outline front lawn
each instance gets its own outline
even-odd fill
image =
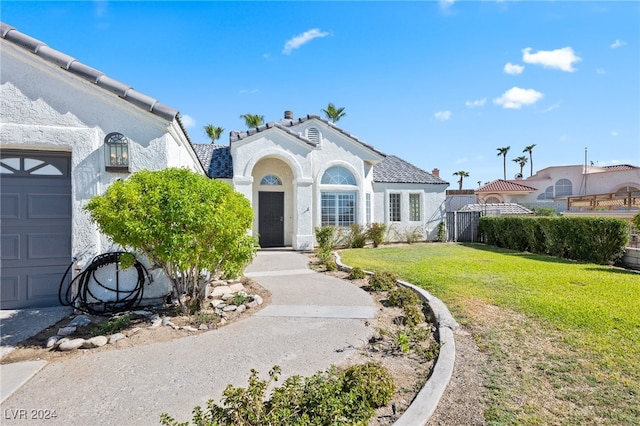
[[[486,373],[485,393],[486,417],[492,424],[640,424],[640,274],[609,267],[499,249],[479,244],[418,244],[372,249],[353,249],[340,252],[345,264],[373,271],[389,271],[429,291],[448,305],[456,319],[470,328],[478,345],[489,357]]]

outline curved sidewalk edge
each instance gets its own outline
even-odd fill
[[[408,408],[394,424],[394,426],[425,426],[433,414],[452,377],[455,361],[455,345],[454,332],[459,326],[444,303],[425,290],[410,283],[398,280],[397,284],[415,291],[421,299],[428,304],[433,314],[435,323],[438,329],[438,339],[440,346],[440,352],[431,374],[423,387],[413,400]],[[353,267],[343,264],[338,253],[334,252],[337,265],[344,270],[350,271]],[[369,276],[373,272],[365,271]]]

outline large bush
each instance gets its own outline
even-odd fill
[[[589,217],[503,217],[482,217],[480,221],[479,230],[483,237],[485,242],[491,245],[522,251],[546,254],[559,257],[602,264],[613,263],[622,257],[629,237],[629,225],[627,221],[615,218]]]
[[[256,239],[246,234],[252,225],[253,213],[248,200],[229,185],[183,169],[171,168],[158,171],[141,170],[133,174],[127,179],[114,182],[107,190],[104,195],[93,197],[85,207],[101,232],[123,247],[139,252],[161,267],[172,282],[179,301],[184,294],[191,295],[192,301],[201,300],[205,283],[201,278],[204,271],[220,276],[237,276],[252,259],[256,250]]]

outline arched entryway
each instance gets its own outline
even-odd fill
[[[280,247],[292,245],[292,237],[295,227],[295,219],[293,215],[294,198],[293,193],[293,173],[288,164],[277,158],[271,157],[260,160],[255,166],[252,172],[253,182],[253,200],[257,200],[253,207],[255,212],[254,221],[254,228],[257,232],[259,237],[259,243],[261,247]]]

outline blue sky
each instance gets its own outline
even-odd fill
[[[507,155],[508,179],[520,170],[513,158],[523,155],[524,146],[537,144],[533,151],[534,171],[550,166],[584,163],[585,147],[590,161],[597,165],[640,164],[640,2],[551,1],[289,2],[122,2],[14,2],[2,0],[0,13],[4,22],[180,111],[193,142],[209,142],[202,127],[210,123],[226,129],[219,143],[228,144],[228,131],[246,128],[239,116],[246,113],[264,115],[267,122],[281,119],[285,110],[293,110],[296,117],[312,113],[321,115],[330,101],[348,113],[337,125],[386,153],[397,155],[426,170],[441,169],[441,176],[457,188],[454,171],[466,170],[465,189],[503,176],[502,157],[498,157],[497,147],[512,147]],[[525,177],[529,175],[529,163],[524,168]]]

